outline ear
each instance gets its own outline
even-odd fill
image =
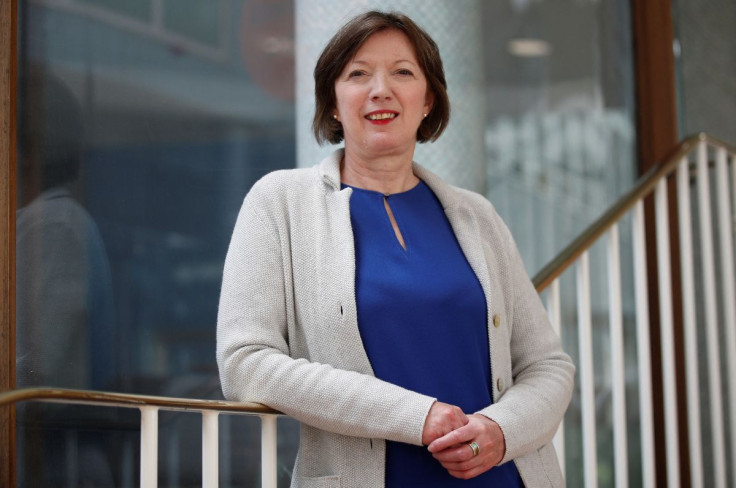
[[[432,92],[428,90],[427,89],[427,93],[425,97],[424,114],[429,114],[432,109],[434,100],[434,96]]]

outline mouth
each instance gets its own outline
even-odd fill
[[[373,122],[382,122],[387,123],[394,119],[400,115],[396,112],[386,111],[379,111],[377,112],[373,112],[366,115],[365,118]]]

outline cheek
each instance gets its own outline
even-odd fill
[[[337,110],[342,114],[344,114],[355,107],[355,96],[347,90],[342,90],[336,94],[336,101],[335,105]]]
[[[418,96],[415,101],[414,106],[417,107],[417,111],[419,112],[421,117],[423,117],[423,114],[427,112],[428,106],[426,98],[423,96]]]

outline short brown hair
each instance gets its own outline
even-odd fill
[[[321,144],[325,142],[336,144],[344,139],[342,124],[333,118],[333,111],[336,105],[335,83],[345,67],[369,37],[378,32],[388,29],[395,29],[405,34],[414,48],[418,63],[427,80],[427,88],[433,97],[433,106],[426,118],[422,121],[417,131],[417,142],[435,141],[444,130],[449,122],[450,108],[444,71],[438,47],[431,37],[408,17],[400,13],[390,12],[369,11],[354,18],[346,24],[334,35],[320,55],[314,70],[316,106],[313,122],[313,129],[316,140]]]

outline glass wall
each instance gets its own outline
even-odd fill
[[[626,2],[513,0],[508,2],[484,2],[486,69],[485,89],[488,196],[505,218],[519,244],[530,272],[534,273],[551,259],[628,187],[636,174],[634,130],[634,100],[630,12]]]
[[[295,31],[309,35],[308,25],[297,14],[301,0],[36,0],[19,2],[20,25],[17,256],[17,357],[19,386],[44,385],[199,398],[222,399],[215,359],[215,326],[222,268],[232,228],[243,197],[255,180],[272,169],[296,167],[300,100],[302,79],[295,77]],[[635,175],[631,22],[628,3],[609,0],[566,0],[446,1],[440,19],[419,0],[397,0],[389,4],[415,17],[437,39],[446,58],[454,124],[467,123],[462,114],[473,109],[480,160],[467,162],[482,169],[471,185],[495,204],[516,238],[530,273],[536,272],[629,186]],[[138,412],[39,406],[18,409],[18,471],[23,486],[133,486],[137,484]],[[171,414],[161,417],[160,486],[200,486],[199,419]],[[221,486],[256,486],[259,481],[259,423],[242,417],[221,416]],[[600,485],[611,486],[610,411],[605,371],[596,371],[600,401]],[[295,422],[285,419],[279,427],[279,484],[287,487],[299,433]],[[442,163],[451,153],[439,145],[424,145],[417,158],[452,181],[463,165]],[[336,20],[368,7],[386,7],[386,2],[335,2]],[[568,427],[568,463],[580,465],[580,433]],[[451,44],[470,18],[474,25],[467,46]],[[575,334],[563,331],[566,348],[575,357]],[[580,412],[575,399],[568,415],[573,427]],[[462,131],[458,135],[439,142],[463,146]],[[575,470],[569,469],[571,487],[580,483]],[[632,466],[632,485],[638,484],[637,466]],[[574,310],[565,319],[574,328]],[[601,307],[606,297],[595,297]]]
[[[20,126],[17,236],[18,386],[45,385],[200,398],[222,399],[215,360],[215,325],[223,261],[240,203],[252,183],[266,172],[295,166],[293,44],[293,7],[290,1],[75,0],[20,2]],[[77,408],[45,407],[19,411],[19,463],[22,486],[137,485],[137,411],[113,413],[118,430],[102,430],[109,420]],[[199,430],[197,420],[183,415],[162,417],[161,481],[163,486],[198,486],[200,482],[199,448],[185,448]],[[222,446],[240,468],[245,449],[258,452],[259,424],[237,417],[221,420],[234,425],[227,430],[236,448]],[[229,468],[227,456],[223,460],[223,484],[248,485],[259,473]],[[79,430],[65,427],[74,411],[85,420]],[[72,444],[76,453],[61,454]],[[184,446],[174,449],[177,436]]]
[[[636,176],[635,101],[633,70],[632,23],[629,2],[512,0],[504,2],[483,2],[485,67],[484,100],[486,109],[485,138],[487,169],[486,194],[507,223],[518,244],[530,275],[536,273],[629,188]],[[613,486],[613,430],[607,299],[607,274],[604,249],[596,247],[591,251],[591,289],[595,368],[595,382],[598,461],[599,486]],[[629,486],[641,486],[636,359],[632,277],[622,275],[627,373],[626,377],[630,463]],[[569,486],[583,486],[580,395],[577,387],[565,423],[567,479]],[[576,289],[570,272],[561,282],[563,343],[567,351],[578,364]],[[621,224],[622,263],[631,263],[630,225]]]
[[[674,50],[676,61],[676,77],[678,93],[678,112],[681,138],[699,132],[707,132],[731,144],[736,143],[736,120],[733,116],[736,109],[736,38],[733,34],[733,26],[736,21],[736,4],[728,0],[715,0],[703,3],[692,0],[673,0],[672,5],[675,34]]]

